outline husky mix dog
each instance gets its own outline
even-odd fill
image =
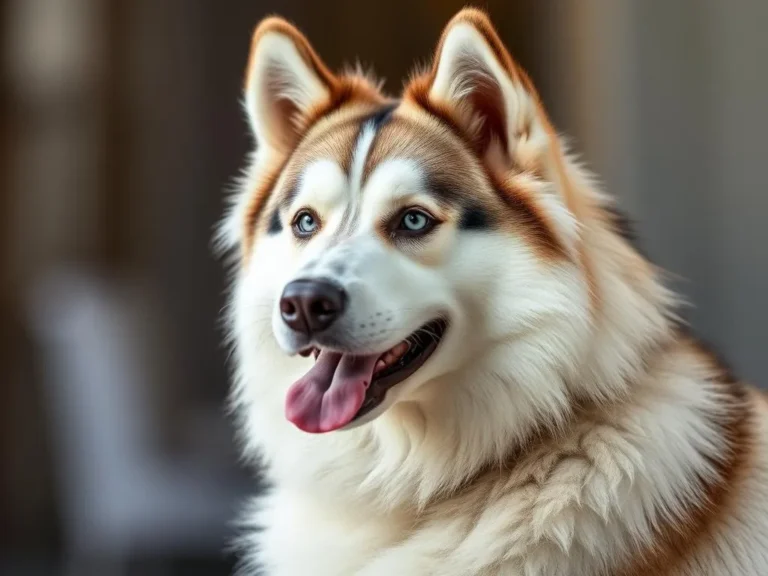
[[[660,273],[622,234],[622,219],[586,171],[567,153],[525,72],[513,61],[484,12],[467,8],[448,22],[429,68],[412,76],[399,99],[391,99],[363,73],[331,73],[298,30],[279,17],[263,20],[254,33],[243,99],[257,147],[220,230],[220,242],[234,257],[230,319],[236,366],[233,394],[247,453],[263,457],[271,487],[249,513],[245,573],[275,576],[508,576],[768,575],[768,404],[760,392],[734,380],[720,362],[684,329],[674,313],[677,298],[661,283]]]

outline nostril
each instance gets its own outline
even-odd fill
[[[286,299],[282,299],[280,303],[280,311],[283,316],[291,317],[295,316],[297,312],[297,308],[295,304],[290,300]]]
[[[322,300],[317,300],[311,303],[309,311],[311,315],[320,316],[325,316],[336,313],[336,308],[333,302],[329,300],[321,299]]]
[[[301,300],[290,296],[281,298],[279,305],[280,313],[283,321],[294,331],[306,334],[310,334],[310,328],[301,306]]]

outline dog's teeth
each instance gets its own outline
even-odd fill
[[[403,357],[411,347],[407,342],[403,341],[384,353],[377,362],[374,369],[374,373],[379,372],[402,361]]]
[[[410,347],[407,342],[403,341],[392,348],[384,355],[383,359],[389,364],[394,363],[406,353]]]

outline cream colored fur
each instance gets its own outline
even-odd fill
[[[420,169],[405,161],[379,166],[360,191],[359,177],[340,181],[333,165],[310,166],[313,176],[297,193],[342,209],[350,202],[361,202],[359,229],[344,251],[320,237],[316,246],[298,249],[282,236],[258,235],[247,259],[235,271],[230,312],[236,367],[233,396],[242,425],[245,454],[261,457],[271,485],[245,516],[245,573],[275,576],[583,576],[628,574],[665,542],[659,533],[666,525],[683,531],[690,511],[702,502],[704,487],[723,480],[719,463],[731,448],[720,424],[734,416],[749,418],[746,457],[704,530],[687,539],[686,554],[665,573],[683,576],[768,575],[768,407],[756,391],[749,391],[740,405],[727,399],[717,365],[674,327],[675,297],[663,287],[657,271],[616,234],[602,209],[609,201],[542,122],[534,97],[506,74],[477,30],[461,21],[447,33],[432,96],[461,107],[469,122],[479,121],[464,100],[472,90],[472,78],[462,78],[461,58],[469,58],[501,88],[510,121],[508,134],[515,157],[544,158],[544,176],[512,171],[507,175],[533,190],[571,258],[550,264],[525,240],[505,231],[439,239],[432,249],[444,256],[442,265],[424,270],[405,256],[381,255],[365,219],[403,181],[418,193]],[[456,317],[438,352],[418,373],[392,391],[385,408],[357,427],[319,436],[302,433],[283,417],[285,391],[313,362],[289,354],[291,345],[274,314],[281,287],[309,265],[331,265],[336,257],[351,261],[362,278],[372,278],[368,300],[397,309],[402,333],[391,335],[395,343],[421,321],[412,310],[438,306]],[[284,140],[269,145],[270,95],[259,76],[271,64],[289,71],[281,90],[304,108],[328,94],[285,36],[267,35],[248,83],[247,108],[260,146],[223,228],[228,247],[242,250],[242,219],[249,196]],[[384,273],[398,274],[399,286],[388,286]],[[493,163],[501,152],[492,146],[486,160]],[[529,129],[524,141],[516,123]],[[369,151],[363,139],[356,153]],[[375,271],[365,263],[378,258]]]

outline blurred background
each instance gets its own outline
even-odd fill
[[[223,270],[210,251],[211,232],[222,208],[223,191],[241,166],[249,143],[238,101],[251,30],[261,16],[277,12],[297,22],[332,67],[359,60],[374,67],[394,93],[415,62],[427,60],[446,20],[464,3],[444,0],[327,1],[307,0],[0,0],[0,574],[7,575],[230,574],[235,559],[227,552],[239,503],[258,488],[256,471],[240,464],[225,404],[228,371],[219,320],[225,289]],[[759,0],[506,0],[485,3],[512,53],[530,71],[556,123],[634,218],[644,251],[672,273],[672,282],[695,305],[685,312],[697,330],[727,355],[740,375],[760,385],[768,385],[768,201],[765,136],[768,132],[767,2]]]

